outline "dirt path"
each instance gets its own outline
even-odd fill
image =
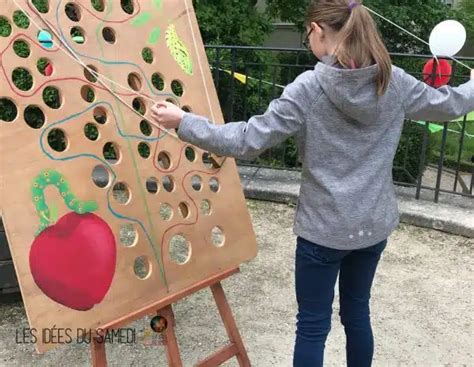
[[[474,240],[464,238],[402,224],[392,236],[379,268],[372,294],[372,310],[376,347],[374,366],[473,366],[473,259]],[[260,246],[259,255],[255,260],[242,266],[241,273],[223,283],[254,366],[291,366],[294,337],[294,323],[296,307],[294,292],[294,258],[295,240],[291,229],[294,209],[285,205],[249,201]],[[225,342],[225,334],[209,291],[202,291],[175,305],[175,311],[178,322],[178,336],[185,366],[190,366],[200,358],[212,352]],[[65,346],[41,356],[35,354],[33,345],[15,344],[15,329],[28,326],[21,302],[10,305],[0,305],[0,364],[9,366],[28,365],[42,366],[62,365],[66,359],[71,366],[89,365],[88,346]],[[166,366],[162,346],[145,346],[140,343],[136,345],[108,345],[109,366]],[[326,366],[345,366],[344,335],[338,319],[338,300],[336,296],[333,317],[333,328],[327,343]],[[139,333],[148,328],[146,320],[132,324]],[[229,362],[224,366],[237,366],[237,362]]]

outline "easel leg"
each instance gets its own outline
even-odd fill
[[[169,305],[159,311],[158,314],[165,318],[167,320],[168,324],[163,336],[164,337],[165,347],[167,355],[168,363],[170,367],[182,367],[182,362],[180,357],[179,348],[175,334],[174,330],[175,326],[175,320],[173,311],[171,305]]]
[[[91,347],[92,365],[95,367],[107,367],[106,353],[105,346],[105,342],[101,342],[96,339],[98,338],[92,337]]]
[[[218,282],[210,286],[217,305],[220,315],[222,319],[228,335],[230,342],[236,346],[238,352],[236,356],[241,367],[247,367],[251,366],[247,353],[236,324],[229,305],[226,298],[224,291],[220,282]]]

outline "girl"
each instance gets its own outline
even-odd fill
[[[417,80],[393,65],[370,13],[356,0],[313,0],[309,7],[306,20],[307,40],[313,53],[320,61],[313,70],[305,72],[286,88],[280,98],[271,102],[265,114],[252,117],[249,121],[214,125],[207,118],[184,112],[168,102],[158,102],[153,108],[153,118],[167,129],[178,128],[178,136],[183,140],[221,156],[251,158],[292,136],[296,136],[303,165],[301,190],[295,216],[294,232],[297,236],[295,276],[296,294],[298,306],[296,338],[294,353],[294,366],[310,367],[322,366],[326,338],[329,332],[336,279],[339,273],[340,316],[346,335],[347,365],[355,367],[371,366],[374,346],[369,313],[370,290],[378,262],[390,235],[399,223],[399,212],[392,179],[392,166],[405,118],[416,120],[448,121],[474,110],[474,80],[455,88],[446,86],[436,90]]]

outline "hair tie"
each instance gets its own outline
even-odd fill
[[[348,6],[350,11],[352,12],[353,9],[359,5],[360,5],[357,1],[353,0],[351,0]]]

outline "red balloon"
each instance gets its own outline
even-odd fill
[[[51,63],[48,63],[45,68],[44,70],[45,76],[51,76],[53,72],[53,68]]]
[[[437,60],[433,58],[426,63],[423,70],[423,78],[426,83],[431,86],[437,88],[448,84],[451,78],[452,72],[452,66],[447,60],[443,59]]]

